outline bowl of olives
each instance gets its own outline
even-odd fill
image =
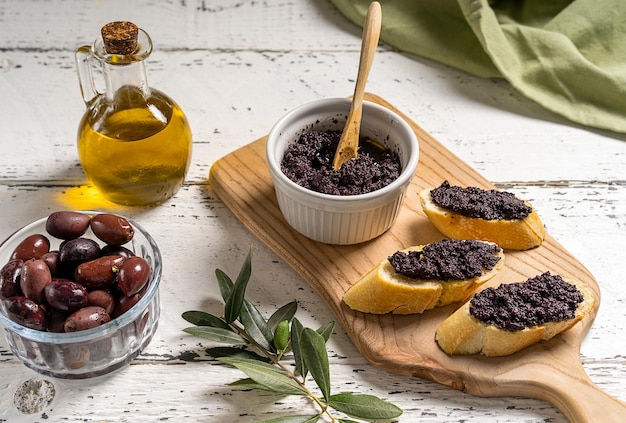
[[[149,233],[133,220],[118,215],[91,211],[57,211],[18,230],[0,245],[0,324],[13,354],[28,367],[41,374],[64,379],[85,379],[105,375],[128,365],[150,342],[158,326],[159,314],[159,286],[162,270],[162,262],[159,248]]]

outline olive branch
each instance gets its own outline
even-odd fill
[[[393,404],[372,395],[344,392],[331,395],[330,368],[326,344],[334,329],[334,321],[324,325],[316,330],[304,327],[296,317],[297,302],[293,301],[279,308],[266,320],[258,309],[244,297],[251,274],[252,250],[250,250],[235,282],[218,268],[215,273],[221,295],[224,301],[224,315],[220,317],[201,311],[187,311],[182,314],[183,319],[196,326],[183,329],[187,333],[230,346],[209,348],[206,352],[222,363],[235,367],[248,377],[234,382],[230,386],[264,390],[283,395],[293,395],[306,397],[315,404],[320,411],[311,415],[293,415],[265,420],[260,423],[313,423],[322,419],[336,423],[355,423],[351,420],[335,416],[333,410],[354,418],[372,420],[396,418],[402,414],[402,410]],[[314,380],[322,396],[316,395],[306,384],[310,377]],[[290,361],[289,365],[284,364],[286,359]]]

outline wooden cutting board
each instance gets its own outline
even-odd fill
[[[582,279],[591,286],[597,301],[591,314],[567,332],[507,357],[491,358],[479,356],[448,356],[439,349],[434,339],[436,328],[459,305],[430,310],[421,315],[371,315],[353,311],[342,302],[344,292],[367,271],[396,250],[441,239],[442,235],[433,227],[421,210],[418,192],[427,186],[438,186],[445,178],[452,184],[493,188],[492,184],[447,149],[421,128],[380,97],[368,93],[365,98],[389,108],[404,117],[414,130],[420,143],[420,161],[400,214],[393,227],[375,240],[352,246],[335,246],[315,242],[294,231],[283,218],[278,206],[265,157],[266,138],[260,139],[218,160],[211,168],[209,180],[212,189],[250,231],[284,260],[308,283],[329,307],[361,353],[373,364],[390,372],[423,378],[478,396],[520,396],[540,399],[553,403],[573,422],[597,422],[625,421],[626,405],[602,391],[588,379],[580,361],[580,344],[592,323],[600,303],[600,292],[597,282],[587,269],[549,235],[539,248],[523,252],[506,251],[505,268],[485,286],[521,281],[548,270],[561,276]]]

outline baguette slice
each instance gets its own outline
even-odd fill
[[[489,220],[481,218],[469,217],[437,205],[433,200],[431,194],[432,187],[420,192],[419,197],[424,212],[436,228],[444,235],[450,238],[465,239],[477,239],[495,242],[504,249],[519,250],[525,250],[539,246],[546,237],[545,228],[537,212],[527,200],[523,202],[532,208],[532,212],[524,219],[510,220]]]
[[[578,305],[573,318],[524,328],[518,331],[509,331],[484,322],[473,316],[470,312],[470,300],[440,324],[436,332],[435,339],[441,349],[449,355],[481,354],[485,356],[504,356],[512,354],[536,343],[542,340],[546,341],[558,334],[571,328],[591,311],[595,300],[590,288],[583,282],[564,279],[567,283],[575,284],[584,299]]]
[[[343,300],[351,309],[367,313],[378,314],[418,314],[435,307],[463,301],[479,286],[491,279],[504,266],[504,254],[502,248],[494,255],[500,259],[491,270],[486,270],[479,276],[463,280],[449,280],[413,279],[396,272],[389,260],[385,259],[352,285],[344,295]],[[416,250],[420,251],[427,245],[420,245],[401,250],[405,252]],[[485,242],[485,243],[495,245],[494,243]]]

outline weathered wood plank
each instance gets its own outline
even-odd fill
[[[16,416],[10,404],[16,384],[33,375],[10,355],[3,338],[0,343],[0,419],[11,421],[144,421],[250,421],[277,416],[302,405],[297,399],[268,397],[247,392],[233,392],[225,385],[236,378],[234,371],[210,363],[192,363],[175,358],[201,348],[201,342],[183,334],[180,313],[193,308],[215,309],[219,296],[211,276],[216,266],[235,274],[250,244],[254,247],[254,282],[249,293],[258,306],[268,311],[297,297],[301,302],[301,319],[314,326],[332,318],[328,308],[300,277],[245,229],[205,183],[210,167],[219,158],[267,134],[272,125],[285,111],[316,98],[351,95],[356,74],[361,30],[347,22],[326,0],[306,2],[203,0],[160,2],[141,0],[89,2],[78,0],[0,0],[0,167],[0,239],[18,226],[55,210],[76,205],[120,211],[136,218],[152,231],[167,254],[162,297],[163,316],[157,335],[146,353],[128,369],[99,385],[74,387],[60,384],[59,396],[44,416]],[[626,401],[623,353],[626,322],[622,276],[624,272],[624,228],[626,224],[626,143],[622,137],[577,127],[545,111],[511,89],[506,82],[480,79],[432,62],[399,53],[380,44],[367,89],[384,97],[500,188],[512,190],[534,201],[551,235],[584,264],[598,280],[603,295],[601,309],[582,346],[582,363],[593,381],[609,393]],[[173,200],[157,208],[145,210],[121,209],[95,202],[76,186],[85,182],[75,150],[76,129],[83,110],[73,60],[74,48],[92,41],[102,24],[114,19],[132,19],[150,32],[156,46],[148,64],[149,83],[173,96],[191,118],[195,149],[186,185]],[[366,363],[339,327],[331,345],[331,359],[336,389],[372,392],[396,402],[406,411],[402,421],[476,421],[495,420],[503,422],[566,421],[555,408],[543,402],[520,399],[485,399],[462,394],[425,381],[388,374]]]

